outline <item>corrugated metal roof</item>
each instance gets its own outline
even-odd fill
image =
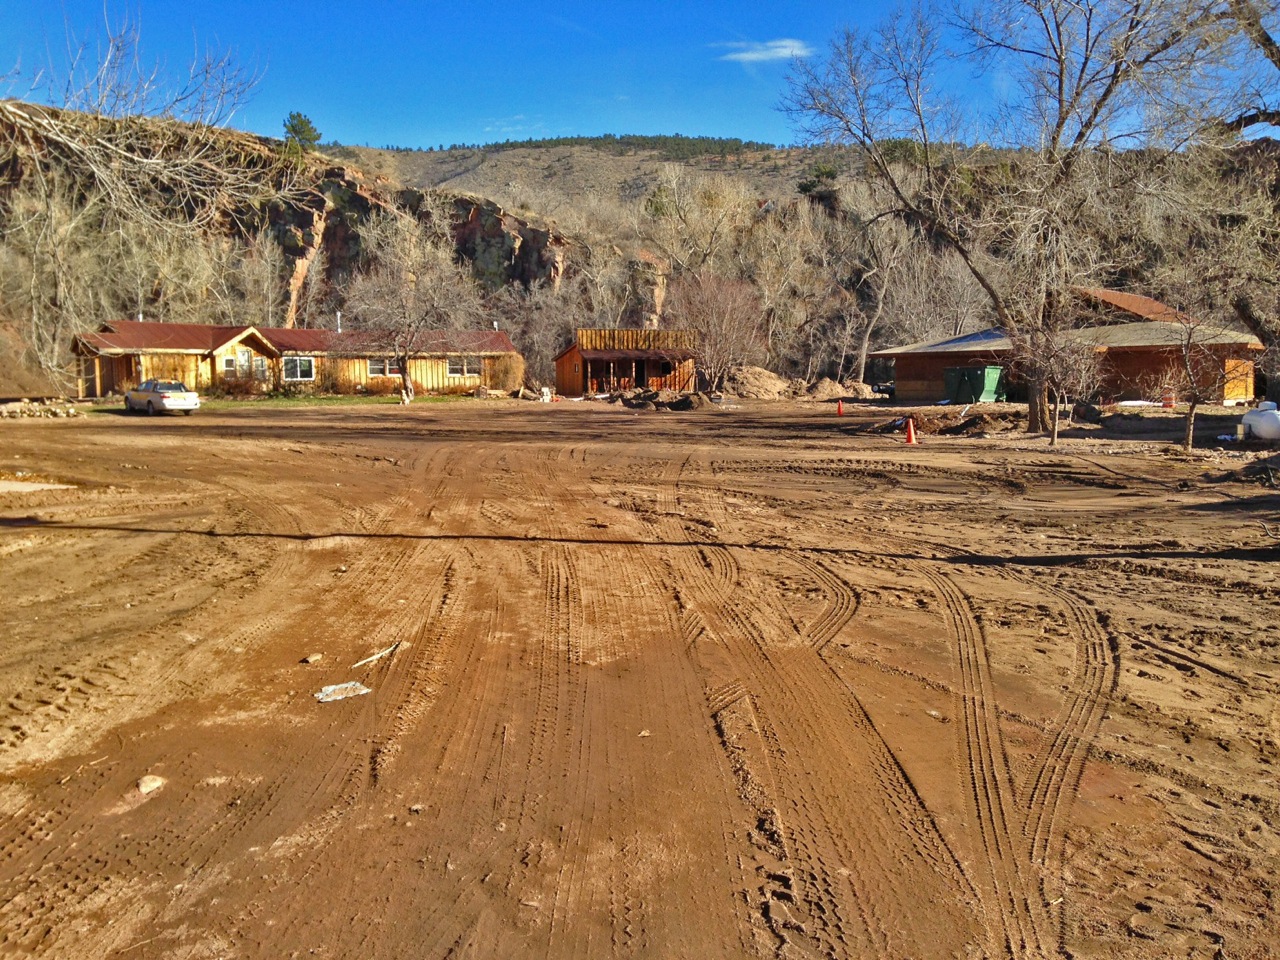
[[[870,353],[871,357],[889,357],[910,353],[951,353],[974,352],[1007,352],[1011,347],[1008,337],[998,327],[984,330],[939,341],[923,341]]]
[[[107,323],[100,332],[82,335],[80,339],[84,344],[99,352],[109,353],[136,352],[147,350],[208,354],[252,329],[248,326],[226,326],[145,321],[118,320]]]
[[[1178,348],[1189,336],[1196,345],[1238,345],[1247,349],[1262,350],[1261,341],[1246,330],[1229,325],[1204,324],[1191,326],[1167,321],[1138,321],[1101,326],[1081,328],[1069,332],[1069,337],[1079,343],[1101,349]],[[936,342],[922,342],[874,352],[870,356],[887,358],[908,354],[986,353],[1001,354],[1011,351],[1010,339],[997,327],[975,333]]]
[[[81,335],[77,340],[92,352],[108,354],[151,352],[172,352],[204,355],[212,352],[249,332],[259,335],[267,350],[295,354],[316,354],[329,353],[386,355],[389,351],[373,332],[291,328],[266,328],[122,320],[106,323],[100,332]],[[516,353],[516,349],[506,332],[490,330],[434,331],[421,337],[418,355],[481,354]]]
[[[1119,291],[1096,288],[1077,287],[1072,290],[1087,301],[1110,306],[1127,314],[1147,320],[1184,324],[1193,322],[1190,317],[1163,303],[1142,295]]]

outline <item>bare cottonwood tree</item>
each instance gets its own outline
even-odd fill
[[[672,284],[668,301],[668,311],[676,326],[696,332],[699,343],[698,366],[713,391],[721,389],[727,374],[733,367],[757,364],[764,356],[765,348],[759,300],[754,288],[746,281],[729,279],[708,272],[681,277]]]
[[[1204,105],[1213,99],[1211,43],[1219,18],[1199,0],[989,0],[963,6],[952,30],[947,19],[927,9],[895,10],[874,34],[846,31],[834,41],[825,59],[799,64],[791,80],[787,107],[811,141],[848,143],[860,149],[869,173],[885,184],[898,211],[931,241],[954,249],[987,295],[997,323],[1014,338],[1028,342],[1053,336],[1068,326],[1063,308],[1070,288],[1099,266],[1079,222],[1108,167],[1094,163],[1088,190],[1082,182],[1087,159],[1112,147],[1178,146],[1205,126]],[[944,70],[954,71],[957,54],[1008,80],[1009,93],[984,114],[979,97],[961,104],[942,94]],[[1047,426],[1047,376],[1028,355],[1031,384],[1030,429],[1038,432]],[[998,156],[956,145],[980,139],[1020,150]],[[905,140],[912,148],[905,163],[899,149]]]
[[[238,67],[230,53],[198,53],[184,76],[175,78],[159,67],[142,64],[137,25],[127,23],[108,32],[100,47],[69,40],[68,66],[39,76],[32,88],[53,106],[0,98],[0,167],[7,171],[8,187],[0,196],[0,226],[10,252],[5,261],[8,311],[22,318],[32,360],[53,382],[68,384],[67,361],[70,338],[128,307],[152,306],[173,287],[151,276],[140,258],[159,248],[194,249],[213,225],[253,215],[267,202],[292,192],[295,170],[280,161],[275,150],[252,137],[219,129],[244,101],[256,78]]]
[[[741,182],[725,175],[704,175],[676,165],[667,165],[662,170],[658,184],[643,204],[642,238],[666,259],[676,277],[712,269],[724,270],[724,264],[730,257],[740,234],[759,213],[759,204]]]
[[[345,297],[351,316],[350,328],[363,334],[364,346],[382,349],[395,360],[400,370],[402,403],[411,403],[416,389],[411,377],[410,360],[427,346],[434,332],[445,329],[462,329],[475,326],[483,315],[480,290],[466,268],[457,263],[450,216],[452,205],[438,200],[426,203],[418,217],[393,211],[372,217],[361,232],[365,268],[352,279]]]

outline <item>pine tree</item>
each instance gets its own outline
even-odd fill
[[[284,122],[285,144],[286,153],[296,156],[300,156],[315,149],[321,138],[321,134],[307,116],[296,111],[290,113]]]

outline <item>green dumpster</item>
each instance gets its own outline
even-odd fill
[[[981,366],[977,367],[944,368],[944,386],[947,398],[953,403],[967,404],[977,402],[987,402],[1003,399],[1004,391],[1002,379],[1003,369],[998,366]]]

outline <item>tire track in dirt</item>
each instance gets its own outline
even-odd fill
[[[970,902],[977,902],[978,893],[907,772],[874,722],[857,693],[837,669],[825,653],[828,646],[856,616],[859,604],[858,594],[849,583],[822,561],[799,554],[791,558],[821,585],[829,599],[827,607],[808,629],[807,636],[810,644],[849,698],[851,714],[871,749],[879,783],[885,785],[901,823],[918,825],[912,832],[919,842],[919,851],[940,874],[949,876]]]
[[[941,838],[928,839],[933,821],[927,817],[901,818],[884,797],[889,794],[912,796],[912,789],[882,780],[896,768],[878,768],[867,755],[879,738],[852,709],[845,691],[812,647],[770,640],[767,631],[782,622],[767,599],[757,594],[749,578],[729,593],[698,564],[685,560],[680,570],[682,581],[689,584],[689,606],[703,619],[707,633],[725,643],[742,670],[744,685],[785,722],[759,721],[778,782],[779,802],[794,807],[787,843],[798,868],[813,950],[840,955],[857,943],[871,944],[882,955],[937,951],[936,928],[922,938],[912,909],[917,898],[932,892],[941,912],[955,911],[950,936],[965,936],[964,903],[970,898],[959,870],[938,872],[935,862]],[[805,764],[802,757],[813,750],[823,754],[823,761]],[[833,779],[838,769],[858,778],[852,784]],[[874,770],[875,786],[866,783],[863,772]]]
[[[1066,701],[1048,741],[1047,749],[1022,792],[1027,811],[1022,829],[1029,842],[1031,862],[1046,868],[1044,878],[1060,878],[1062,845],[1065,841],[1065,821],[1076,796],[1088,754],[1117,687],[1119,672],[1118,646],[1102,628],[1093,612],[1077,597],[1068,591],[1046,586],[1046,591],[1057,598],[1066,609],[1072,634],[1076,639],[1074,672]],[[1042,893],[1047,903],[1056,898],[1046,890]]]
[[[1039,887],[1027,879],[1032,866],[1020,831],[1014,832],[1016,798],[999,724],[984,635],[963,592],[946,575],[920,563],[914,567],[942,601],[949,631],[953,638],[959,678],[960,752],[964,759],[962,778],[981,841],[982,886],[988,889],[982,900],[988,909],[992,950],[1018,958],[1037,958],[1049,955],[1048,926]]]

